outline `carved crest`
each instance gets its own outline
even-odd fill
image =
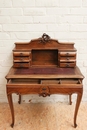
[[[44,43],[51,41],[50,40],[50,36],[45,33],[44,33],[41,38],[41,42]]]

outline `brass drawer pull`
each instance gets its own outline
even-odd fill
[[[69,54],[67,51],[66,55],[68,56]]]
[[[70,67],[70,65],[68,64],[66,64],[66,67]]]
[[[23,56],[23,53],[20,53],[20,56]]]
[[[45,91],[46,89],[47,88],[43,88],[41,89]]]
[[[80,78],[77,83],[77,84],[81,84]]]
[[[23,67],[23,64],[20,64],[20,67]]]
[[[65,59],[69,60],[71,58],[68,57]]]
[[[22,62],[23,60],[23,58],[19,58],[21,59]]]

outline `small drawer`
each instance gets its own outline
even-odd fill
[[[29,56],[31,53],[32,52],[13,52],[13,56]]]
[[[13,67],[14,65],[14,67],[23,68],[21,67],[25,68],[28,68],[30,65],[30,63],[14,63]]]
[[[14,57],[14,62],[29,62],[30,60],[28,56],[26,57]]]
[[[76,60],[65,60],[61,59],[60,62],[61,63],[67,63],[68,62],[69,63],[76,62]]]
[[[59,60],[60,62],[64,62],[67,61],[65,62],[74,61],[77,59],[74,57],[60,57]]]
[[[62,67],[67,67],[65,68],[71,67],[75,67],[76,66],[76,62],[68,62],[70,63],[66,62],[68,63],[63,62],[65,63],[61,62],[59,66]]]
[[[60,51],[59,56],[76,56],[76,52],[61,52]]]

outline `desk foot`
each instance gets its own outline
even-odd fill
[[[74,124],[74,128],[78,127],[77,126],[77,124]]]
[[[14,123],[12,123],[11,125],[12,129],[14,127]]]

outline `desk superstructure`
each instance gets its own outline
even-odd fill
[[[76,127],[77,126],[76,121],[78,111],[82,96],[83,91],[83,87],[82,82],[84,77],[81,73],[79,69],[76,65],[76,50],[74,47],[74,43],[61,43],[54,39],[51,39],[47,34],[43,34],[41,38],[35,39],[27,43],[15,43],[15,47],[13,50],[13,65],[6,76],[7,82],[6,86],[7,90],[7,95],[11,111],[12,119],[12,123],[11,125],[13,128],[14,124],[14,111],[12,98],[12,94],[15,93],[19,94],[19,103],[21,103],[21,95],[30,94],[37,94],[44,97],[49,96],[53,94],[65,94],[69,95],[70,99],[70,105],[71,103],[71,96],[73,93],[77,93],[77,99],[74,116],[74,127]]]

